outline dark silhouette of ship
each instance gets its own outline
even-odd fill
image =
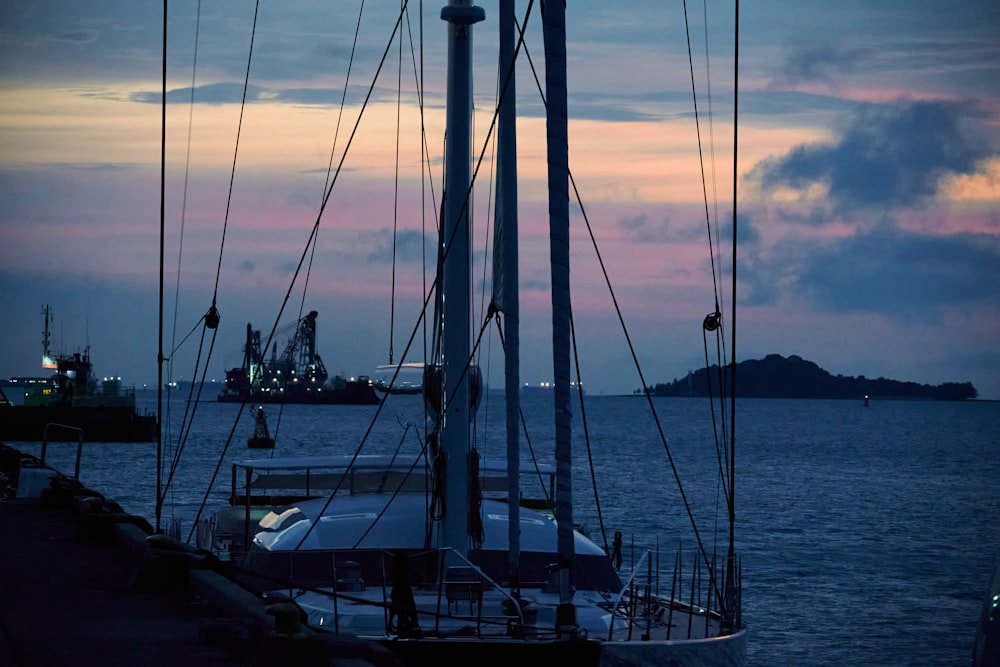
[[[134,388],[122,386],[120,378],[108,378],[98,381],[94,375],[89,346],[81,353],[52,355],[49,348],[52,313],[48,305],[43,308],[44,321],[42,367],[54,371],[51,376],[23,384],[22,403],[15,404],[0,390],[0,439],[14,441],[70,441],[80,439],[95,442],[149,442],[155,440],[157,425],[156,415],[137,413]]]
[[[248,323],[242,366],[226,371],[226,386],[216,400],[224,402],[323,404],[379,404],[379,399],[368,376],[347,378],[337,375],[331,378],[316,348],[316,329],[317,311],[312,311],[296,322],[283,352],[279,357],[276,342],[272,345],[270,360],[265,358],[261,344],[261,332]]]

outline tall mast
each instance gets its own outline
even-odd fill
[[[43,311],[44,322],[43,337],[43,344],[42,367],[46,369],[53,369],[57,368],[57,363],[53,358],[50,351],[50,342],[51,336],[50,325],[52,317],[49,304],[45,304]]]
[[[740,603],[737,588],[737,562],[735,548],[735,522],[736,518],[735,503],[736,428],[736,314],[737,292],[737,191],[738,180],[737,171],[738,129],[739,6],[738,0],[735,4],[734,58],[733,163],[732,239],[731,321],[730,325],[731,337],[730,352],[731,356],[730,409],[729,486],[729,532],[725,587],[724,622],[731,628],[738,627],[741,620],[741,610],[737,607]]]
[[[497,181],[497,202],[494,241],[494,256],[493,303],[504,314],[506,431],[507,451],[508,516],[508,564],[514,591],[519,591],[520,530],[519,515],[519,443],[520,421],[518,254],[518,205],[517,200],[515,75],[514,68],[515,38],[515,0],[500,0],[498,9],[499,17],[499,45],[500,101],[498,118]]]
[[[159,286],[157,378],[157,395],[156,462],[156,486],[155,529],[158,533],[161,528],[162,502],[162,425],[163,403],[163,365],[165,358],[163,351],[164,274],[165,195],[165,155],[166,131],[167,40],[168,0],[163,0],[162,82],[161,101],[161,163],[160,188]]]
[[[558,632],[573,632],[576,626],[570,577],[574,556],[570,389],[570,315],[568,147],[568,130],[565,10],[564,2],[548,2],[542,4],[547,111],[546,115],[551,278],[552,288],[552,329],[555,425],[557,543],[559,559],[560,606],[556,620]]]
[[[441,11],[441,18],[448,22],[448,63],[446,108],[445,193],[443,231],[443,336],[444,413],[441,438],[445,459],[445,514],[442,527],[444,545],[464,556],[468,552],[469,530],[469,489],[470,371],[470,289],[471,285],[468,195],[471,178],[472,53],[472,26],[485,18],[484,9],[472,5],[471,0],[452,0]]]

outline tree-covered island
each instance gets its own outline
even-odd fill
[[[871,379],[861,376],[852,377],[833,375],[816,364],[795,355],[787,357],[772,353],[763,359],[738,362],[736,369],[737,396],[759,398],[859,399],[866,397],[877,399],[964,400],[977,398],[979,394],[971,382],[949,382],[938,385],[929,385],[883,378]],[[707,373],[705,369],[689,372],[687,376],[669,383],[657,384],[648,388],[651,394],[657,396],[706,396],[719,394],[719,367],[713,365]]]

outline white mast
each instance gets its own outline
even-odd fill
[[[493,303],[504,315],[506,428],[508,500],[508,564],[515,593],[519,588],[520,532],[519,445],[520,421],[518,253],[518,203],[517,199],[515,74],[514,69],[515,37],[515,11],[514,0],[499,0],[499,48],[500,101],[498,117],[497,184],[497,202],[494,241]]]
[[[571,574],[574,555],[570,389],[571,312],[570,306],[568,147],[567,70],[566,56],[565,2],[547,2],[542,4],[545,54],[547,148],[551,278],[552,286],[552,329],[555,425],[557,543],[559,560],[560,605],[556,615],[557,630],[562,634],[574,634],[577,627],[575,609],[572,603]]]
[[[444,388],[443,419],[441,437],[445,460],[445,512],[442,531],[444,545],[464,556],[468,553],[469,517],[469,473],[468,469],[470,416],[470,281],[469,191],[471,176],[472,56],[472,25],[486,18],[484,10],[471,4],[471,0],[451,0],[441,11],[441,18],[448,22],[448,52],[445,172],[446,179],[443,228],[444,248],[442,291],[443,295],[443,332],[442,339]]]

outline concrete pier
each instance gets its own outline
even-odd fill
[[[36,458],[0,443],[0,654],[0,666],[41,667],[72,665],[189,667],[243,665],[397,666],[401,664],[384,646],[347,636],[319,632],[299,624],[296,606],[264,599],[236,584],[216,568],[211,556],[153,533],[145,519],[124,513],[115,503],[69,477],[40,465]]]

